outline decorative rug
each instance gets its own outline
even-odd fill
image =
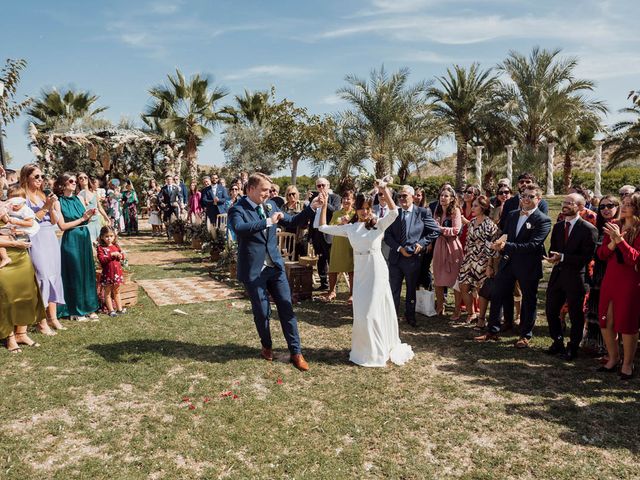
[[[235,299],[243,298],[241,291],[230,287],[226,284],[215,280],[209,277],[185,277],[179,278],[140,280],[135,280],[146,292],[156,305],[161,306],[179,304],[186,304]]]

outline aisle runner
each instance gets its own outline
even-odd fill
[[[242,298],[242,294],[238,290],[231,288],[226,284],[212,279],[208,277],[186,277],[180,278],[141,280],[135,280],[146,292],[156,305],[160,306],[178,304],[186,304]]]

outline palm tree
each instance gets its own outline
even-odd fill
[[[575,78],[574,71],[579,61],[574,57],[559,58],[560,48],[550,51],[534,47],[528,58],[516,51],[511,51],[498,69],[510,77],[510,82],[502,82],[502,89],[506,99],[506,110],[511,115],[516,133],[521,144],[536,151],[543,140],[548,140],[554,137],[553,132],[566,118],[568,112],[574,112],[583,110],[575,104],[581,99],[587,110],[601,111],[603,105],[597,101],[592,105],[581,95],[586,91],[593,91],[595,85],[593,81]]]
[[[353,109],[350,116],[353,126],[361,129],[366,135],[366,147],[375,163],[375,173],[377,177],[381,178],[392,171],[398,139],[398,127],[406,118],[409,112],[414,111],[417,105],[424,102],[427,86],[423,81],[411,86],[407,85],[409,73],[408,68],[403,68],[389,76],[382,65],[380,70],[373,70],[368,81],[353,75],[349,75],[344,78],[349,85],[337,90],[338,95],[352,105]]]
[[[265,118],[265,114],[269,99],[269,92],[264,91],[260,91],[253,93],[245,89],[244,96],[234,95],[236,106],[228,106],[224,108],[224,113],[230,117],[228,121],[233,124],[242,123],[255,124],[261,127]]]
[[[607,171],[619,166],[628,161],[640,158],[640,102],[636,99],[633,106],[620,110],[620,113],[624,113],[632,115],[633,119],[619,122],[611,127],[612,134],[605,142],[604,147],[615,147],[609,157]]]
[[[190,179],[196,179],[198,171],[197,159],[198,155],[198,147],[207,136],[211,135],[215,126],[225,118],[223,110],[216,110],[217,104],[227,93],[223,88],[219,87],[210,88],[210,79],[196,74],[187,81],[180,71],[176,70],[176,76],[168,75],[168,84],[154,87],[148,90],[152,97],[152,102],[147,108],[142,117],[148,125],[159,126],[167,137],[173,132],[175,138],[184,142],[184,156],[186,160]]]
[[[461,188],[466,180],[466,171],[468,158],[467,149],[469,141],[473,138],[481,124],[480,120],[497,87],[497,79],[492,73],[492,69],[481,70],[479,64],[473,63],[468,70],[458,65],[454,65],[453,69],[447,69],[447,75],[436,78],[440,87],[433,87],[428,90],[428,95],[434,102],[434,114],[443,121],[454,135],[457,147],[456,174],[456,188]]]
[[[61,92],[55,89],[50,90],[42,90],[40,98],[36,99],[26,112],[40,132],[45,132],[61,128],[68,129],[83,127],[98,127],[103,126],[97,116],[109,107],[93,107],[99,97],[88,92],[76,91],[69,89]]]

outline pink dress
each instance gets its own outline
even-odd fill
[[[461,216],[460,209],[455,210],[453,217],[447,217],[445,212],[440,216],[435,216],[435,220],[440,226],[440,236],[435,242],[432,265],[434,276],[434,285],[440,287],[454,287],[459,273],[463,258],[463,248],[458,235],[462,227]]]
[[[188,210],[189,214],[199,214],[203,211],[200,205],[201,193],[199,191],[190,194],[188,200]]]

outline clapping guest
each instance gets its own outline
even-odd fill
[[[35,271],[41,295],[46,306],[46,316],[38,323],[38,330],[45,335],[54,335],[56,330],[66,330],[57,317],[57,304],[65,304],[64,292],[61,274],[61,259],[60,246],[55,231],[55,226],[58,221],[54,207],[57,201],[56,195],[52,192],[45,194],[43,189],[44,177],[38,166],[34,164],[28,164],[21,168],[20,177],[20,185],[26,190],[27,198],[27,205],[34,211],[36,219],[40,226],[38,233],[30,238],[31,243],[30,254]]]
[[[463,258],[463,249],[459,237],[459,233],[462,227],[461,214],[460,209],[457,204],[456,194],[453,188],[449,186],[443,186],[439,196],[439,202],[436,208],[434,217],[440,228],[440,236],[436,242],[434,247],[432,264],[433,268],[436,299],[436,310],[439,315],[443,315],[445,310],[445,301],[444,294],[445,288],[450,288],[455,285]],[[460,295],[458,291],[454,289],[455,305],[452,320],[459,320]]]
[[[473,313],[473,300],[472,291],[480,289],[488,277],[493,277],[493,258],[495,253],[490,246],[496,238],[498,231],[497,225],[490,219],[491,205],[488,197],[481,195],[472,203],[472,219],[467,226],[468,230],[467,242],[465,248],[464,257],[458,277],[458,281],[467,313],[467,323],[477,320],[479,328],[485,325],[485,319],[476,317]],[[487,299],[479,296],[480,312],[486,312]]]
[[[270,192],[270,199],[281,209],[285,202],[285,199],[279,196],[279,192],[280,188],[278,184],[274,183],[271,185]]]
[[[523,189],[519,197],[521,209],[510,212],[507,216],[503,233],[507,237],[498,239],[492,246],[495,251],[503,253],[499,268],[494,280],[494,286],[491,296],[491,303],[488,333],[474,339],[479,342],[495,341],[499,339],[501,313],[504,313],[505,323],[513,324],[513,294],[515,283],[519,282],[523,297],[521,313],[520,337],[515,344],[516,349],[529,347],[535,324],[538,285],[542,275],[542,261],[544,253],[544,242],[551,228],[551,220],[538,209],[542,193],[538,185],[529,185]]]
[[[330,258],[330,245],[327,241],[325,235],[317,229],[319,225],[320,209],[317,209],[310,232],[311,238],[315,252],[318,258],[317,268],[320,279],[320,285],[317,290],[329,290],[327,271]],[[339,196],[331,191],[329,181],[325,178],[321,177],[316,180],[316,186],[318,193],[325,193],[328,195],[327,216],[327,222],[330,224],[333,213],[341,207],[341,200]]]
[[[599,315],[599,304],[601,284],[606,271],[607,261],[599,258],[597,254],[594,257],[594,262],[591,274],[588,278],[589,286],[589,290],[586,308],[586,319],[587,323],[586,334],[583,342],[585,348],[589,349],[599,355],[604,355],[606,351],[600,328]],[[604,227],[606,223],[615,222],[619,219],[619,208],[620,202],[618,198],[612,195],[606,195],[601,200],[599,204],[596,225],[598,232],[597,246],[602,245],[604,234]]]
[[[289,185],[285,192],[286,201],[282,208],[283,212],[289,215],[294,216],[302,211],[303,205],[300,199],[299,191],[295,185]],[[285,228],[285,232],[296,234],[296,249],[294,261],[296,260],[301,256],[305,256],[308,248],[308,241],[306,237],[308,230],[308,225],[299,225],[297,226],[289,226]]]
[[[563,220],[557,222],[552,231],[549,256],[545,257],[553,266],[547,289],[546,312],[550,335],[553,342],[547,353],[552,354],[566,354],[566,360],[573,360],[577,355],[579,346],[582,340],[584,325],[584,313],[583,308],[586,291],[585,278],[587,265],[592,259],[596,247],[597,229],[578,215],[580,206],[584,204],[584,198],[575,192],[566,196],[562,204]],[[570,340],[567,346],[564,345],[564,329],[561,322],[560,313],[566,300],[571,320]]]
[[[464,249],[466,241],[468,231],[467,226],[474,217],[474,213],[473,202],[477,199],[480,194],[480,187],[476,185],[468,185],[463,192],[461,208],[461,220],[463,226],[460,235],[460,240]]]
[[[96,209],[86,209],[84,203],[75,195],[76,185],[76,176],[70,173],[64,173],[57,178],[54,193],[59,197],[55,207],[59,228],[64,232],[61,242],[61,273],[64,289],[65,305],[58,305],[58,315],[61,317],[70,316],[73,320],[86,321],[87,314],[91,320],[99,320],[96,312],[99,308],[99,303],[97,295],[95,266],[92,245],[89,232],[86,226],[88,222],[96,213]]]
[[[620,368],[620,377],[625,380],[630,379],[634,372],[634,359],[637,346],[640,315],[640,273],[637,268],[640,258],[640,192],[625,196],[622,201],[619,222],[607,222],[603,229],[605,233],[602,244],[598,248],[597,253],[599,258],[607,261],[606,272],[601,286],[599,312],[600,324],[608,355],[608,362],[599,369],[605,372],[616,372],[620,356],[616,335],[621,334],[624,352],[623,364]]]
[[[347,273],[349,277],[350,300],[353,293],[353,272],[354,268],[353,251],[348,239],[344,237],[332,237],[331,252],[328,270],[329,274],[329,291],[325,294],[324,299],[329,302],[336,298],[336,286],[339,273]],[[349,223],[355,214],[354,203],[354,191],[348,190],[342,193],[341,198],[342,204],[340,209],[335,211],[331,220],[330,225],[343,225]]]
[[[499,225],[505,203],[511,198],[512,194],[511,188],[507,185],[501,185],[498,189],[497,194],[493,203],[493,210],[491,214],[491,217],[494,222]]]

